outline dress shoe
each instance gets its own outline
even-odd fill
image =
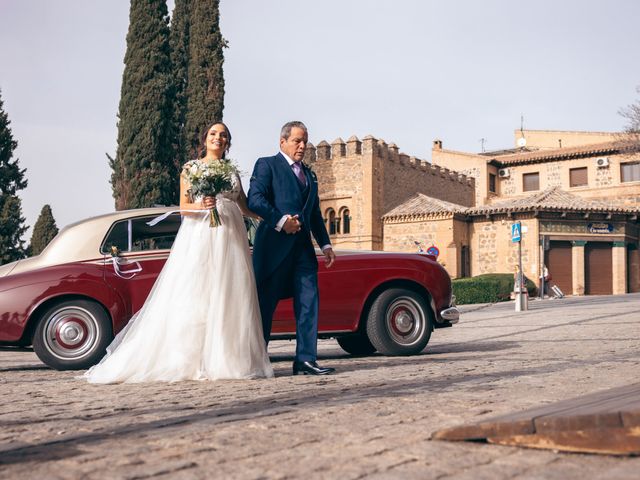
[[[306,375],[326,375],[335,372],[334,368],[325,367],[321,367],[314,361],[307,361],[303,362],[297,361],[293,361],[293,375],[303,374]]]

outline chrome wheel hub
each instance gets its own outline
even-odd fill
[[[63,320],[57,328],[56,335],[58,342],[67,348],[72,348],[82,343],[87,334],[86,328],[81,320],[72,318],[72,319]]]
[[[402,333],[408,333],[413,326],[413,320],[410,314],[405,311],[401,311],[394,318],[396,330]]]
[[[426,322],[425,315],[421,307],[413,298],[404,296],[395,299],[388,305],[386,316],[386,324],[390,335],[395,342],[402,345],[409,346],[419,341],[426,327]]]
[[[55,311],[46,321],[44,332],[44,342],[47,349],[50,353],[58,358],[66,360],[71,359],[76,359],[83,356],[93,348],[98,337],[98,322],[90,312],[80,307],[68,306]]]

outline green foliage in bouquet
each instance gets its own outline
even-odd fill
[[[219,193],[231,191],[233,187],[233,178],[239,174],[237,167],[230,160],[219,160],[208,162],[200,160],[195,160],[186,163],[183,167],[183,173],[190,184],[190,193],[192,197],[201,197],[210,196],[214,197]],[[221,224],[220,218],[215,206],[211,211],[211,226],[217,226]]]

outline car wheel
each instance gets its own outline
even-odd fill
[[[388,355],[410,355],[420,353],[426,346],[430,338],[433,323],[428,305],[422,296],[413,291],[400,288],[391,288],[381,293],[375,300],[370,309],[367,320],[367,335],[371,343],[380,353]]]
[[[112,339],[112,329],[110,320],[104,309],[95,302],[87,300],[70,300],[57,303],[46,310],[40,317],[33,338],[33,348],[38,357],[46,364],[58,370],[85,369],[97,363],[103,356],[107,347]]]
[[[357,334],[337,338],[337,341],[341,348],[351,355],[368,355],[374,353],[376,349],[365,335]]]

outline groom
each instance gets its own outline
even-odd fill
[[[318,187],[316,175],[302,163],[308,140],[307,128],[302,122],[292,121],[282,127],[280,137],[280,152],[274,156],[259,158],[255,165],[248,194],[248,208],[263,218],[257,230],[254,242],[253,259],[265,340],[268,344],[270,336],[273,314],[280,299],[293,297],[296,326],[296,355],[293,364],[293,374],[325,375],[334,372],[334,368],[323,368],[317,364],[318,300],[317,262],[311,234],[322,248],[327,269],[332,266],[335,258],[319,207]]]

